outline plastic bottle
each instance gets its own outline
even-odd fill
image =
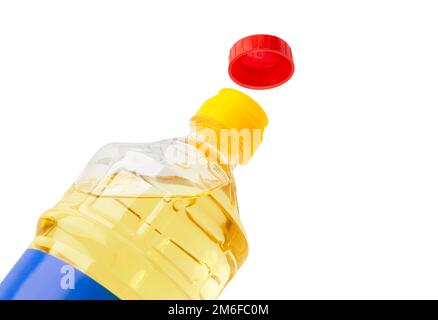
[[[0,286],[0,299],[216,299],[245,260],[248,252],[247,240],[240,220],[232,171],[237,165],[246,163],[259,145],[268,120],[262,108],[247,95],[232,89],[222,89],[219,94],[206,101],[191,120],[192,131],[187,137],[143,144],[115,143],[104,146],[96,153],[78,179],[54,208],[45,212],[39,220],[35,239]]]

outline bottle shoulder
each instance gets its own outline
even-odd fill
[[[81,191],[98,195],[116,196],[194,197],[221,187],[234,183],[232,171],[206,158],[205,154],[198,149],[185,138],[175,138],[155,142],[145,143],[114,143],[106,144],[97,151],[79,177],[75,184]]]

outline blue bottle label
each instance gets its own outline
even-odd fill
[[[3,300],[119,300],[116,296],[97,282],[79,270],[59,259],[41,251],[34,249],[27,249],[19,260],[0,285],[0,299]]]

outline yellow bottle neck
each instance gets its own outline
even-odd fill
[[[191,119],[191,125],[192,129],[191,140],[195,139],[194,143],[201,146],[205,149],[204,152],[210,159],[223,165],[234,167],[239,164],[243,164],[247,163],[261,143],[264,129],[268,123],[268,119],[264,111],[257,102],[245,94],[235,89],[226,88],[221,90],[218,94],[206,100]]]

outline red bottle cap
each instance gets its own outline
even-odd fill
[[[291,49],[287,42],[275,36],[262,34],[247,36],[237,42],[231,47],[229,58],[229,74],[232,80],[241,86],[252,89],[267,89],[276,87],[284,83],[290,79],[294,72],[294,64]]]

